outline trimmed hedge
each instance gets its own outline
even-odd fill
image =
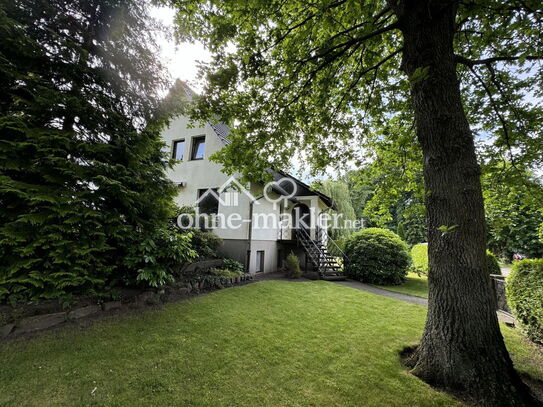
[[[498,261],[496,257],[493,253],[488,250],[487,251],[487,265],[488,273],[490,274],[501,275],[501,269]]]
[[[532,259],[519,261],[514,263],[511,272],[506,281],[506,294],[508,302],[518,322],[529,338],[536,342],[543,343],[543,259]]]
[[[353,234],[347,239],[345,247],[345,272],[348,277],[364,282],[373,284],[390,285],[399,285],[405,280],[411,261],[407,244],[401,240],[399,236],[390,230],[375,228],[367,228],[359,231]]]
[[[420,243],[413,246],[411,250],[411,254],[413,265],[414,272],[420,275],[428,275],[428,243]]]
[[[428,243],[419,243],[421,244],[414,245],[411,250],[411,255],[413,263],[413,271],[418,274],[428,275],[429,266],[428,265]],[[488,273],[491,274],[501,275],[501,269],[498,261],[495,255],[491,252],[487,250],[487,265]]]

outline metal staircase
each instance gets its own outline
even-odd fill
[[[307,254],[309,259],[318,273],[321,279],[326,280],[345,280],[345,276],[343,272],[343,267],[338,262],[337,258],[328,252],[327,247],[328,242],[335,245],[341,254],[342,251],[328,235],[326,231],[319,230],[317,233],[317,239],[313,240],[308,231],[302,227],[296,230],[297,239],[299,243],[304,249]]]

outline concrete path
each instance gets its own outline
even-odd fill
[[[503,276],[507,276],[509,275],[511,271],[511,267],[501,267],[501,272]]]
[[[392,298],[403,301],[414,303],[420,305],[427,306],[429,301],[425,298],[394,292],[382,289],[363,283],[353,280],[347,280],[345,281],[336,281],[336,283],[353,288],[370,292],[377,295],[384,296]]]
[[[394,292],[382,289],[366,284],[357,281],[351,280],[344,281],[337,281],[336,283],[353,288],[370,292],[374,294],[412,303],[419,305],[426,306],[428,305],[428,299]],[[509,325],[515,325],[515,320],[512,315],[502,311],[498,309],[497,313],[499,321],[503,322]]]

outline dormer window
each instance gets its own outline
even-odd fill
[[[205,136],[199,136],[197,137],[193,137],[192,141],[191,156],[191,160],[200,160],[204,158],[205,148]]]
[[[183,140],[177,140],[173,142],[172,153],[172,158],[176,160],[182,161],[183,160],[185,141]]]

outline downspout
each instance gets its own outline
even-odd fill
[[[247,253],[247,257],[246,272],[249,273],[250,271],[251,258],[252,248],[252,233],[253,215],[253,211],[254,203],[264,197],[264,195],[262,195],[250,202],[249,209],[248,236]]]

